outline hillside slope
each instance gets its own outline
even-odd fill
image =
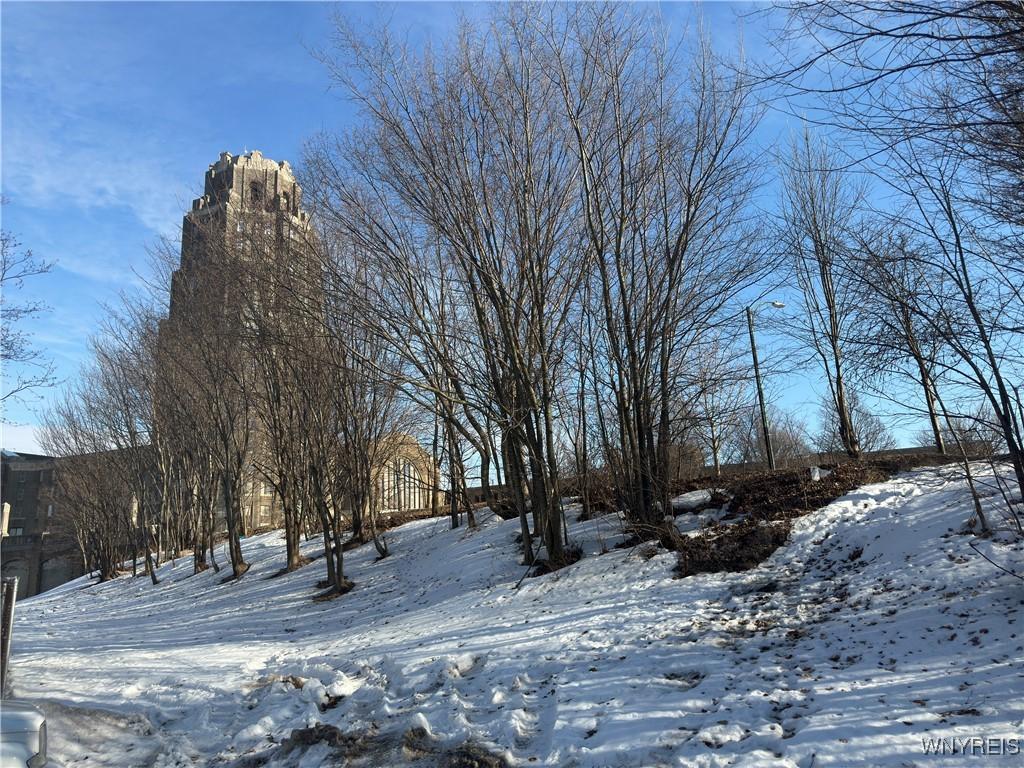
[[[612,549],[622,527],[614,516],[572,525],[588,556],[556,574],[522,581],[514,544],[518,523],[486,518],[478,531],[449,531],[445,520],[419,520],[388,533],[393,556],[375,563],[372,545],[350,553],[345,566],[357,587],[331,602],[312,602],[323,567],[319,560],[289,575],[269,578],[283,566],[283,540],[275,532],[244,542],[252,570],[237,584],[210,571],[192,577],[187,558],[160,568],[161,585],[127,577],[99,586],[80,580],[19,605],[13,662],[17,695],[41,701],[50,716],[53,751],[66,766],[138,766],[499,765],[604,766],[898,766],[931,764],[922,740],[953,737],[1020,738],[1024,719],[1024,629],[1020,621],[1024,584],[990,566],[956,533],[970,514],[969,497],[952,468],[915,471],[856,491],[795,522],[790,543],[753,571],[673,579],[674,556],[646,548]],[[1021,550],[989,543],[987,553],[1001,562],[1021,562]]]

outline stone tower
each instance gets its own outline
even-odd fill
[[[172,276],[169,316],[161,322],[157,350],[159,361],[173,377],[167,390],[196,388],[199,402],[206,398],[202,387],[219,378],[225,367],[242,360],[231,372],[228,400],[234,385],[260,387],[258,366],[246,366],[246,355],[270,349],[260,360],[277,360],[282,338],[320,339],[328,313],[321,260],[324,256],[308,214],[301,208],[301,190],[288,163],[273,161],[255,151],[238,157],[225,152],[206,171],[203,195],[195,200],[183,219],[180,261]],[[267,410],[255,396],[252,409],[234,408],[238,425],[247,425],[252,439],[238,451],[247,453],[240,488],[231,492],[231,503],[240,502],[240,526],[243,531],[279,525],[285,508],[273,481],[275,460],[270,447]],[[391,436],[394,457],[385,465],[374,469],[375,490],[384,509],[399,511],[429,507],[438,481],[433,459],[411,436],[398,434]],[[154,397],[158,411],[166,402],[168,424],[176,423],[178,398]],[[223,487],[217,504],[218,526],[227,524]]]
[[[191,210],[183,218],[180,265],[172,277],[170,315],[174,316],[177,305],[181,304],[190,283],[201,278],[203,265],[224,249],[218,247],[248,228],[256,227],[279,238],[298,239],[309,234],[309,215],[301,209],[301,190],[287,161],[278,162],[264,157],[261,152],[255,150],[248,154],[236,156],[224,151],[218,161],[210,165],[205,175],[204,194],[193,201]],[[210,244],[210,239],[222,241]]]
[[[225,152],[206,170],[203,196],[196,198],[183,218],[180,261],[171,278],[169,316],[160,323],[157,354],[164,360],[187,360],[203,339],[214,341],[200,348],[214,351],[222,341],[232,351],[243,348],[241,338],[210,338],[210,325],[217,317],[228,317],[216,309],[229,306],[240,320],[238,329],[228,323],[212,331],[234,333],[252,320],[251,313],[258,312],[276,322],[300,322],[306,313],[292,320],[287,313],[273,314],[275,296],[291,281],[302,281],[306,270],[311,269],[310,251],[312,232],[309,215],[301,209],[301,190],[288,163],[267,159],[258,151],[238,156]],[[245,531],[280,523],[282,507],[272,487],[252,464],[245,468],[238,494],[240,502],[240,530]],[[248,414],[250,428],[255,434],[263,430],[258,413]],[[215,514],[222,530],[226,523],[223,495]],[[249,451],[264,451],[264,439],[254,438]],[[310,291],[306,299],[315,301],[315,291]],[[261,456],[263,465],[272,463],[269,457]]]

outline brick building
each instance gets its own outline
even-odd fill
[[[17,576],[19,580],[18,597],[23,598],[38,594],[83,574],[84,570],[80,553],[74,538],[58,525],[59,518],[55,496],[55,475],[59,462],[52,457],[4,452],[0,460],[0,501],[8,506],[8,534],[0,543],[0,568],[4,577]]]

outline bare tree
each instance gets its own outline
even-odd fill
[[[173,535],[177,546],[191,546],[194,572],[199,572],[209,567],[219,570],[214,550],[215,512],[219,491],[218,475],[209,444],[209,433],[203,410],[199,406],[199,391],[193,389],[191,372],[178,362],[185,353],[184,339],[176,335],[178,328],[164,321],[159,331],[157,371],[154,388],[155,443],[165,482],[161,498],[165,506],[164,519],[173,524]]]
[[[9,399],[23,396],[34,390],[51,386],[55,383],[55,367],[32,342],[30,333],[24,329],[24,322],[40,315],[47,308],[43,303],[34,301],[18,301],[17,294],[22,288],[25,280],[48,273],[53,264],[35,256],[31,250],[24,249],[15,235],[7,230],[0,230],[0,364],[4,369],[3,386],[0,390],[0,410]]]
[[[850,265],[853,280],[857,283],[854,328],[850,336],[850,347],[859,381],[877,395],[894,402],[913,413],[920,413],[922,409],[905,398],[898,385],[900,380],[913,382],[914,387],[921,396],[932,434],[932,443],[939,453],[946,453],[946,446],[937,399],[938,361],[942,355],[941,338],[909,307],[922,303],[932,284],[943,280],[941,272],[928,268],[926,261],[913,253],[916,247],[912,235],[894,221],[885,219],[872,226],[864,226],[856,236],[856,254]],[[922,298],[915,302],[914,295]]]
[[[248,211],[232,246],[245,255],[234,261],[245,289],[239,293],[244,306],[239,308],[244,317],[243,338],[239,339],[253,363],[253,442],[250,453],[258,478],[271,483],[282,506],[286,551],[286,571],[294,570],[304,563],[300,553],[301,513],[309,460],[303,441],[304,430],[309,427],[302,409],[310,406],[303,389],[305,385],[319,386],[319,380],[307,381],[303,357],[320,352],[314,344],[323,333],[324,292],[320,274],[320,262],[314,252],[317,246],[311,227],[279,210]]]
[[[744,74],[732,75],[715,59],[706,40],[698,40],[691,58],[679,61],[660,47],[648,17],[611,6],[586,6],[572,10],[562,23],[553,11],[547,36],[557,64],[556,76],[579,176],[583,236],[591,253],[592,307],[601,338],[593,349],[602,359],[593,366],[597,401],[609,404],[613,418],[598,422],[622,505],[636,521],[650,527],[660,526],[670,498],[670,470],[682,436],[695,425],[692,410],[677,407],[691,400],[705,336],[728,321],[730,303],[762,276],[768,264],[757,245],[746,204],[758,180],[756,161],[746,144],[761,114]]]
[[[823,372],[835,410],[839,437],[844,450],[852,459],[860,456],[861,446],[851,414],[846,381],[846,346],[855,306],[853,283],[844,265],[849,259],[850,239],[860,195],[834,166],[834,158],[826,144],[813,138],[806,130],[802,141],[794,145],[786,170],[783,216],[782,244],[792,259],[802,301],[804,324],[792,326],[797,342],[807,345]]]
[[[810,434],[806,423],[793,414],[769,405],[768,410],[772,447],[779,467],[798,465],[806,460],[812,453]],[[724,454],[730,463],[767,465],[762,424],[756,405],[750,404],[743,414],[737,428],[725,439]]]
[[[154,584],[158,583],[153,553],[157,546],[157,531],[161,517],[160,494],[162,490],[161,465],[154,447],[154,407],[152,397],[155,379],[157,319],[145,306],[126,304],[123,312],[108,311],[105,332],[91,343],[96,373],[90,378],[92,385],[86,395],[97,420],[103,428],[104,440],[111,446],[109,470],[120,473],[123,485],[131,490],[137,548],[142,550],[146,571]]]
[[[187,398],[179,403],[191,412],[194,436],[202,446],[196,457],[198,461],[216,469],[219,487],[219,504],[224,514],[228,538],[228,551],[234,577],[240,578],[248,568],[241,551],[240,538],[244,524],[241,505],[244,481],[251,463],[251,440],[255,426],[255,415],[252,409],[257,378],[254,361],[245,343],[248,328],[242,295],[246,287],[240,263],[244,253],[231,239],[223,237],[216,221],[191,223],[183,236],[197,240],[195,250],[203,261],[201,270],[180,270],[170,315],[161,327],[162,362],[171,367],[167,375],[172,376],[177,386],[186,388]],[[208,538],[213,541],[212,526]]]
[[[865,452],[888,450],[896,448],[896,442],[883,420],[869,410],[856,392],[851,390],[847,396],[847,403],[852,424],[860,442],[861,450]],[[834,401],[830,397],[826,397],[821,404],[821,416],[819,429],[815,441],[818,452],[827,454],[845,453],[846,449],[842,437],[840,424]]]
[[[875,4],[786,2],[791,32],[814,37],[811,53],[794,56],[781,76],[793,96],[817,100],[818,118],[846,129],[860,144],[852,159],[861,161],[908,203],[900,221],[920,240],[908,257],[942,279],[901,300],[904,305],[944,345],[943,355],[934,362],[948,411],[958,415],[973,413],[981,398],[999,423],[1018,488],[1024,491],[1024,462],[1021,451],[1020,340],[1024,327],[1024,267],[1019,202],[1021,167],[1020,63],[1023,59],[1020,3],[969,2],[935,8],[894,0]]]
[[[135,554],[134,541],[135,526],[132,521],[132,489],[124,483],[124,475],[117,465],[118,457],[111,447],[106,416],[95,397],[99,388],[98,371],[94,368],[85,370],[78,384],[66,390],[44,413],[40,439],[44,450],[58,459],[55,474],[57,507],[61,517],[60,524],[74,533],[87,569],[97,571],[101,582],[115,577],[124,561]]]
[[[785,26],[774,37],[785,64],[769,73],[769,79],[783,85],[785,94],[826,124],[840,124],[868,142],[862,149],[867,156],[880,151],[878,158],[883,166],[887,150],[914,141],[933,153],[956,157],[972,166],[977,193],[970,197],[995,217],[1020,227],[1024,183],[1024,120],[1021,73],[1024,68],[1024,9],[1019,2],[969,2],[926,5],[909,0],[886,0],[870,3],[852,3],[841,0],[784,0],[773,5],[784,12]]]
[[[494,419],[515,454],[525,461],[535,530],[542,537],[549,562],[563,563],[564,534],[558,484],[555,404],[565,330],[574,293],[582,277],[582,262],[569,240],[574,198],[573,159],[561,137],[558,93],[544,69],[550,54],[531,22],[536,12],[517,6],[484,31],[464,28],[457,48],[442,60],[400,49],[383,33],[372,46],[341,28],[346,61],[325,57],[333,73],[365,108],[370,124],[362,138],[373,137],[362,149],[349,145],[347,182],[338,189],[349,209],[361,214],[349,228],[363,247],[385,256],[404,251],[410,240],[430,246],[443,259],[464,305],[493,404]],[[458,390],[462,375],[431,383],[428,376],[422,380],[446,401],[465,402]],[[476,447],[489,459],[491,438],[485,427]]]
[[[327,585],[331,594],[341,594],[351,589],[351,582],[345,577],[343,557],[344,550],[343,531],[345,521],[342,507],[347,499],[354,528],[354,508],[350,498],[346,499],[347,485],[346,468],[339,439],[343,432],[336,394],[336,369],[328,349],[330,341],[322,331],[306,339],[302,349],[306,354],[289,354],[289,363],[299,383],[294,393],[299,402],[300,430],[299,452],[306,462],[301,475],[307,479],[305,499],[315,511],[324,541]]]
[[[733,433],[740,429],[744,417],[749,408],[749,389],[745,371],[738,365],[735,357],[724,354],[722,346],[715,342],[706,350],[698,368],[697,433],[710,454],[716,476],[721,474],[722,456]]]
[[[363,321],[364,301],[352,300],[356,295],[366,296],[365,286],[368,275],[363,264],[344,247],[336,260],[337,266],[328,305],[327,339],[329,359],[334,373],[333,406],[337,419],[338,458],[342,485],[353,516],[353,530],[360,539],[369,535],[382,558],[389,553],[385,538],[378,532],[378,514],[383,502],[381,495],[381,475],[396,456],[408,425],[408,414],[397,383],[398,362],[392,348]]]

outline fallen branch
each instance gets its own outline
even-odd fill
[[[1024,581],[1024,575],[1019,574],[997,563],[976,547],[974,542],[968,542],[968,544],[974,551],[991,564],[998,569],[1020,580]]]

